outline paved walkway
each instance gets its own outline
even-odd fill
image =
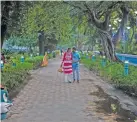
[[[77,83],[71,83],[73,84],[65,83],[63,81],[63,74],[57,72],[57,68],[58,69],[60,64],[60,60],[58,59],[54,59],[54,61],[52,60],[47,67],[41,68],[32,72],[32,78],[25,87],[18,95],[14,100],[14,105],[11,109],[9,119],[3,121],[6,122],[105,122],[102,118],[98,116],[96,112],[93,110],[94,106],[93,105],[90,109],[89,105],[94,103],[94,100],[97,100],[96,96],[89,95],[89,93],[98,90],[95,86],[92,82],[92,81],[97,80],[90,74],[89,73],[87,69],[82,66],[80,72],[81,80],[79,84]]]

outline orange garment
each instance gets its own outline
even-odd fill
[[[47,54],[46,54],[43,59],[41,66],[47,66],[48,64]]]

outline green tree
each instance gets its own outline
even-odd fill
[[[133,3],[120,1],[110,1],[112,2],[102,1],[85,1],[81,2],[64,2],[67,3],[71,6],[77,9],[74,11],[81,11],[84,16],[87,16],[87,19],[88,23],[93,25],[96,27],[101,38],[102,45],[104,49],[105,54],[110,60],[114,60],[116,59],[115,54],[115,47],[118,41],[121,40],[123,32],[125,29],[126,23],[127,25],[129,11],[129,7],[131,7]],[[111,21],[112,15],[113,12],[117,12],[116,16],[117,15],[122,15],[121,22],[119,28],[118,28],[116,33],[113,37],[112,39],[110,31],[109,26],[109,25]]]

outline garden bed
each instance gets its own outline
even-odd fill
[[[4,65],[4,68],[1,73],[1,84],[5,86],[9,92],[11,97],[14,97],[17,92],[19,91],[18,88],[22,87],[29,81],[27,80],[30,76],[29,71],[32,70],[39,68],[41,65],[42,59],[43,61],[43,56],[37,56],[32,58],[28,57],[25,58],[25,62],[21,63],[19,58],[18,58],[19,56],[14,57],[14,55],[9,62]],[[13,61],[15,64],[16,62],[16,66],[12,66]]]
[[[106,65],[104,67],[102,64],[102,58],[98,56],[99,57],[96,57],[95,61],[93,61],[90,59],[86,59],[85,56],[81,58],[81,62],[89,69],[104,79],[108,81],[113,84],[116,88],[123,90],[126,94],[136,97],[137,97],[137,73],[136,75],[137,71],[137,67],[133,66],[129,66],[129,73],[126,77],[124,74],[124,65],[121,63],[112,62],[106,61]]]

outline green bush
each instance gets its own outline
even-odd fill
[[[38,68],[41,64],[44,56],[39,56],[33,57],[31,58],[28,54],[24,54],[25,60],[22,64],[20,60],[20,59],[22,55],[23,54],[19,54],[15,53],[17,54],[12,55],[14,54],[9,55],[11,54],[6,55],[10,57],[8,61],[4,66],[4,69],[2,70],[1,77],[1,81],[2,85],[6,86],[9,91],[14,90],[14,88],[18,87],[19,86],[20,86],[28,75],[28,71],[34,69]],[[52,58],[52,54],[50,54],[49,53],[48,58]],[[16,63],[16,66],[15,67],[11,64]]]
[[[48,55],[48,59],[54,58],[53,57],[52,53],[49,53]]]
[[[15,71],[8,71],[2,72],[1,77],[1,82],[5,87],[6,85],[6,88],[10,91],[17,87],[22,83],[23,83],[23,82],[28,75],[28,72],[25,70],[19,70]]]
[[[43,59],[43,56],[37,56],[32,58],[32,59],[26,55],[25,56],[25,62],[23,63],[20,62],[20,59],[21,55],[19,54],[15,55],[11,55],[13,56],[11,57],[9,62],[4,65],[4,68],[1,74],[1,81],[2,85],[6,86],[9,91],[14,90],[14,88],[18,87],[22,82],[23,84],[23,82],[28,75],[28,71],[34,68],[35,68],[39,67]],[[14,68],[12,65],[13,62],[17,64],[16,65]]]
[[[33,67],[38,67],[41,63],[43,59],[43,56],[35,56],[37,57],[33,57],[31,58],[29,57],[25,59],[25,62],[32,63],[33,65]]]
[[[55,50],[56,55],[59,55],[60,54],[60,50]]]
[[[14,71],[25,70],[29,70],[33,69],[33,64],[31,63],[25,62],[23,63],[16,63],[16,67],[13,67],[12,64],[5,64],[3,71],[3,72],[8,71]]]
[[[83,57],[82,56],[82,60],[81,60],[84,65],[91,70],[96,72],[97,73],[102,77],[103,77],[112,83],[118,88],[122,89],[123,90],[127,93],[130,94],[135,94],[133,95],[137,96],[137,77],[136,72],[137,74],[137,68],[133,66],[130,65],[129,68],[129,75],[127,76],[124,75],[124,65],[122,63],[112,62],[107,61],[106,65],[104,68],[101,63],[102,61],[103,60],[99,57],[96,57],[96,61],[94,63],[91,59],[87,59]]]
[[[4,53],[6,55],[12,54],[13,52],[9,50],[3,49],[2,48],[2,53]]]

